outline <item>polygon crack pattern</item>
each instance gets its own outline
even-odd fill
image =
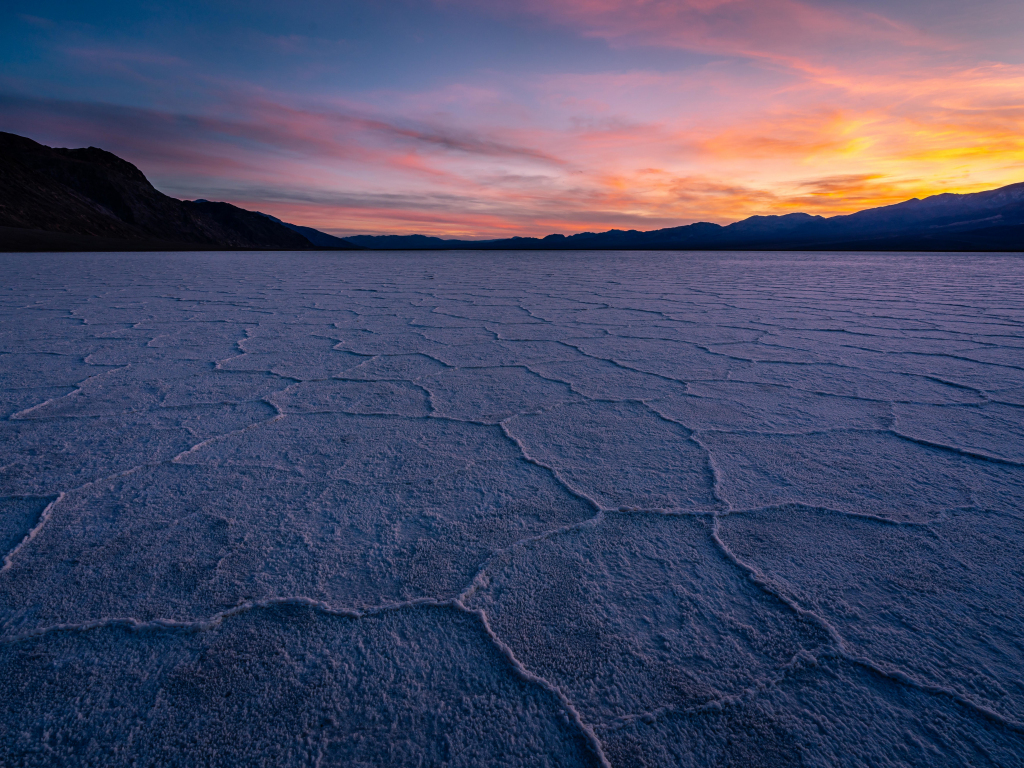
[[[5,289],[0,295],[0,670],[4,702],[4,762],[14,765],[169,763],[468,765],[761,765],[1019,765],[1024,704],[1024,578],[1021,574],[1024,443],[1024,264],[1013,256],[622,253],[188,254],[4,255]]]

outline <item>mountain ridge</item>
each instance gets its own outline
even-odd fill
[[[137,167],[110,152],[94,147],[75,149],[53,148],[15,134],[0,132],[0,250],[175,250],[246,249],[307,250],[326,247],[312,243],[306,235],[278,221],[224,202],[182,201],[157,191]],[[339,238],[333,249],[360,249]]]
[[[701,222],[649,231],[611,229],[606,231],[481,240],[445,239],[422,235],[360,235],[342,238],[222,202],[177,200],[156,190],[138,167],[111,153],[95,147],[76,149],[51,148],[15,134],[0,132],[0,250],[316,250],[840,250],[953,251],[1024,251],[1024,182],[976,193],[944,193],[831,217],[801,213],[755,216],[725,225]]]
[[[937,251],[966,250],[1024,251],[1024,181],[992,190],[975,193],[944,193],[828,218],[804,213],[754,216],[725,225],[702,222],[650,231],[612,229],[601,233],[585,232],[567,236],[555,234],[540,238],[518,237],[484,240],[446,240],[419,235],[350,236],[345,239],[371,249],[482,249],[623,250],[638,249],[681,250],[922,250]]]
[[[287,228],[300,234],[310,241],[313,245],[333,249],[350,249],[352,244],[346,240],[320,231],[310,227],[292,224],[283,221],[269,214],[257,212],[271,220],[286,227]]]

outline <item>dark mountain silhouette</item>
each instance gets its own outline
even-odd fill
[[[302,235],[315,246],[333,249],[349,249],[353,248],[353,244],[343,239],[320,231],[310,227],[291,224],[265,213],[260,214],[275,222]]]
[[[98,250],[269,249],[304,250],[323,247],[353,249],[360,247],[332,237],[332,244],[313,243],[305,234],[268,217],[221,202],[176,200],[156,190],[136,166],[99,148],[73,149],[51,148],[13,134],[0,132],[0,250]]]
[[[556,234],[541,238],[513,238],[481,241],[447,240],[422,236],[353,236],[345,239],[371,249],[490,249],[585,250],[591,249],[744,250],[876,250],[899,251],[1024,251],[1024,182],[989,191],[969,194],[943,194],[829,218],[799,213],[777,216],[756,216],[725,226],[705,222],[653,231],[621,230],[565,236]]]
[[[481,246],[491,246],[502,243],[508,243],[514,240],[526,240],[535,241],[535,238],[514,238],[507,240],[490,240],[474,241],[449,239],[420,235],[381,235],[377,236],[362,236],[346,237],[349,241],[370,249],[425,250],[440,250],[454,248],[462,248],[471,249]],[[505,248],[514,248],[514,246],[501,246]]]
[[[361,249],[440,250],[445,249],[528,250],[876,250],[907,251],[1024,251],[1024,183],[974,194],[943,194],[829,218],[799,213],[777,216],[756,216],[725,226],[704,222],[652,231],[622,230],[488,240],[448,240],[420,235],[353,236],[344,239],[221,202],[177,200],[157,191],[136,166],[99,148],[71,149],[51,148],[13,134],[0,132],[0,250],[52,250]]]

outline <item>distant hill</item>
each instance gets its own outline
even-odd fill
[[[491,240],[473,241],[446,239],[421,235],[380,235],[378,236],[351,236],[345,238],[350,242],[370,249],[425,250],[438,250],[449,249],[454,247],[473,248],[479,245],[497,243],[506,241]]]
[[[447,240],[419,235],[351,236],[346,240],[371,249],[590,250],[853,250],[918,251],[1024,251],[1024,182],[989,191],[969,194],[943,194],[829,218],[800,213],[777,216],[756,216],[725,226],[704,222],[652,231],[612,230],[601,233],[586,232],[569,236],[555,234],[542,238],[517,237],[492,240]]]
[[[220,202],[176,200],[156,190],[136,166],[99,148],[73,149],[51,148],[20,136],[0,131],[0,250],[106,250],[259,249],[308,250],[316,248],[359,249],[354,245],[322,233],[315,233],[333,241],[329,244],[312,242],[303,232],[258,213]]]
[[[322,248],[337,249],[352,249],[355,245],[346,240],[320,231],[310,227],[291,224],[265,213],[260,214],[275,222],[302,235],[314,245]]]

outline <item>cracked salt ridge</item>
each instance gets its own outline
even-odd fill
[[[744,691],[791,660],[802,649],[819,647],[829,640],[815,626],[791,619],[713,550],[707,517],[664,517],[645,513],[605,513],[599,521],[514,547],[491,564],[467,603],[488,612],[492,625],[527,667],[562,687],[586,720],[598,724],[667,707],[694,707]]]
[[[702,431],[697,437],[714,458],[720,474],[720,495],[735,509],[747,509],[791,503],[800,503],[905,520],[930,520],[953,508],[976,507],[1018,514],[1024,503],[1024,476],[1018,463],[983,460],[955,451],[922,444],[887,431],[840,429],[807,434],[774,434]]]
[[[506,765],[607,765],[597,739],[557,689],[524,668],[487,626],[486,617],[454,601],[444,604],[421,601],[358,614],[337,611],[301,598],[244,606],[198,625],[140,624],[124,621],[86,627],[54,628],[47,633],[0,645],[0,659],[14,672],[0,683],[4,701],[19,703],[5,712],[4,754],[30,765],[41,746],[50,752],[40,763],[89,760],[117,766],[144,762],[206,764],[225,760],[246,765],[370,764],[411,765],[424,763],[469,766],[491,763],[499,754]],[[93,732],[83,740],[78,706],[87,705]],[[131,738],[136,721],[145,716],[150,734],[142,743]],[[59,664],[39,679],[51,659]],[[41,733],[35,724],[44,718],[49,726]]]
[[[0,498],[0,552],[5,552],[0,568],[0,572],[7,569],[12,559],[20,548],[28,543],[45,524],[54,504],[62,498],[63,494],[54,497],[14,497]]]
[[[1019,550],[1010,543],[1024,533],[1020,519],[961,511],[925,525],[899,525],[885,520],[844,515],[831,510],[793,507],[761,510],[721,519],[718,529],[722,544],[767,587],[827,625],[850,659],[869,664],[886,675],[913,680],[924,689],[947,694],[1024,733],[1024,632],[1019,619],[1024,603],[1018,598],[1001,605],[1007,596],[1024,593],[1024,578],[1018,565]],[[856,537],[862,546],[854,553],[842,546],[842,539]],[[981,536],[971,527],[979,516],[988,523]],[[770,521],[785,516],[785,535]],[[957,644],[949,644],[950,636],[960,636]]]
[[[895,423],[893,431],[907,438],[924,444],[938,446],[957,453],[996,462],[1019,466],[1024,465],[1024,412],[1017,406],[995,403],[987,403],[973,408],[950,408],[921,405],[901,404],[894,406]]]
[[[779,628],[760,628],[772,614],[770,601],[760,608],[761,618],[732,617],[741,605],[733,598],[715,608],[713,601],[729,593],[715,582],[722,578],[706,571],[647,583],[642,580],[649,568],[673,568],[679,558],[684,564],[707,563],[708,557],[680,554],[707,537],[698,518],[689,518],[687,525],[697,530],[697,540],[681,544],[682,525],[643,521],[643,526],[663,529],[638,537],[638,526],[622,526],[620,515],[607,515],[595,525],[543,539],[543,547],[550,548],[571,535],[593,539],[609,528],[618,536],[612,543],[602,542],[596,556],[580,545],[560,547],[557,559],[545,552],[522,555],[522,544],[507,556],[522,559],[520,567],[491,567],[495,574],[477,581],[471,597],[495,616],[493,623],[527,665],[563,686],[588,720],[613,720],[596,730],[619,728],[638,718],[649,722],[667,713],[707,711],[732,704],[762,688],[772,686],[771,677],[808,657],[806,643],[796,642],[774,659],[764,651],[779,642]],[[679,597],[661,598],[656,583],[701,585],[685,590],[683,616],[695,614],[721,634],[732,621],[741,627],[756,656],[732,662],[723,643],[703,627],[694,639],[686,637],[691,621],[677,616]],[[929,694],[945,696],[1012,731],[1024,732],[1019,724],[944,687],[923,685],[898,671],[882,669],[859,657],[839,651],[839,658]],[[822,646],[829,638],[842,649],[840,636],[820,617],[781,598],[779,602],[828,631],[812,645]],[[585,602],[596,615],[567,613],[564,607],[580,605],[572,596],[574,588],[589,596]],[[681,667],[692,679],[672,682],[680,673],[677,648],[691,649]],[[712,538],[733,563],[745,569],[713,533]],[[754,606],[760,602],[756,591],[745,596]],[[754,675],[736,686],[736,673]],[[623,697],[640,710],[624,710]],[[649,550],[636,549],[637,542],[647,540]],[[771,641],[756,640],[758,631]],[[652,691],[642,695],[646,680]],[[661,629],[652,639],[646,633]],[[656,615],[666,609],[671,615]]]
[[[496,427],[436,418],[357,417],[318,414],[309,416],[289,415],[197,445],[164,464],[137,469],[112,483],[96,484],[70,496],[60,509],[63,524],[46,529],[46,555],[26,554],[16,561],[10,582],[0,584],[0,613],[8,630],[64,622],[76,614],[98,618],[111,615],[189,617],[256,597],[300,593],[352,608],[416,596],[456,596],[473,577],[480,563],[517,540],[593,516],[595,508],[561,486],[551,472],[522,460],[517,446]],[[85,589],[63,601],[43,598],[62,582],[76,582]],[[107,583],[102,562],[118,561],[126,575],[123,584]],[[209,508],[204,499],[220,494],[219,508]],[[468,451],[465,459],[450,453],[458,444]],[[167,493],[177,493],[177,503],[167,506]]]
[[[124,415],[102,414],[73,417],[5,421],[2,432],[8,451],[0,468],[0,492],[9,495],[48,495],[75,491],[113,477],[170,461],[197,445],[264,421],[277,412],[269,402],[258,401],[233,405],[180,408],[155,408],[150,411]]]
[[[481,422],[514,411],[518,414],[504,419],[505,440],[513,436],[506,431],[527,425],[515,441],[529,461],[550,467],[550,476],[572,498],[595,501],[592,504],[584,504],[578,522],[569,521],[558,527],[539,518],[532,533],[522,528],[510,527],[482,549],[479,537],[464,542],[453,531],[458,530],[442,524],[455,510],[442,505],[425,523],[422,517],[409,531],[423,541],[421,533],[432,528],[446,540],[458,540],[463,549],[446,551],[394,549],[395,539],[373,538],[356,541],[352,551],[391,551],[381,562],[394,571],[393,563],[401,560],[406,566],[400,573],[390,573],[390,581],[381,578],[389,574],[365,567],[365,560],[351,571],[352,579],[341,584],[320,580],[328,586],[329,598],[345,597],[349,600],[362,583],[365,599],[355,601],[363,605],[381,604],[381,589],[401,590],[426,585],[426,592],[436,594],[436,586],[430,586],[431,572],[423,568],[426,563],[429,569],[448,562],[465,562],[466,567],[459,571],[465,600],[486,598],[491,569],[512,553],[538,546],[551,547],[565,536],[583,535],[588,530],[593,537],[602,531],[611,512],[593,510],[639,490],[645,495],[632,500],[652,506],[661,499],[662,515],[641,514],[634,527],[640,527],[639,519],[660,519],[687,531],[699,520],[703,526],[715,516],[715,509],[730,513],[726,520],[740,519],[745,513],[732,497],[751,488],[749,473],[738,471],[733,460],[735,452],[714,445],[715,437],[758,439],[748,434],[745,437],[736,428],[744,426],[730,418],[729,398],[716,395],[706,399],[706,405],[719,407],[722,416],[692,410],[672,414],[655,410],[666,403],[670,409],[675,403],[693,401],[686,398],[686,383],[701,380],[713,387],[715,377],[753,377],[773,364],[731,359],[729,356],[709,353],[709,345],[737,341],[735,328],[761,326],[755,339],[764,339],[772,327],[765,319],[800,317],[805,327],[829,325],[828,315],[843,314],[837,311],[838,306],[849,310],[846,313],[851,318],[875,316],[888,319],[865,321],[863,324],[898,332],[901,326],[910,329],[939,327],[950,307],[937,302],[925,304],[929,288],[936,284],[936,274],[948,279],[948,261],[932,262],[927,270],[911,257],[900,255],[901,281],[898,287],[886,288],[893,266],[880,257],[852,258],[853,271],[848,263],[838,268],[829,262],[815,261],[813,257],[781,258],[774,254],[768,261],[753,262],[749,254],[741,258],[714,255],[713,259],[697,255],[650,257],[603,255],[590,260],[581,274],[570,274],[578,266],[569,260],[551,272],[551,254],[532,254],[524,257],[526,262],[540,258],[541,269],[530,271],[521,262],[496,259],[481,260],[445,255],[443,257],[429,257],[436,268],[429,271],[439,279],[422,290],[424,274],[396,278],[394,264],[382,266],[378,258],[352,257],[358,266],[354,273],[349,259],[346,259],[345,281],[339,281],[328,289],[323,276],[336,267],[336,260],[320,264],[317,255],[309,261],[318,265],[306,273],[292,271],[287,278],[280,278],[273,269],[277,257],[263,257],[266,263],[250,257],[180,255],[180,264],[187,265],[188,282],[206,281],[222,297],[223,285],[230,285],[238,298],[216,303],[216,312],[235,313],[235,317],[203,317],[208,323],[234,322],[237,331],[239,320],[257,321],[253,328],[268,340],[279,339],[264,353],[270,366],[263,365],[263,360],[252,367],[266,371],[268,368],[293,374],[291,380],[306,379],[308,384],[300,385],[279,380],[278,392],[315,393],[314,403],[307,396],[297,401],[313,406],[315,410],[342,411],[342,414],[318,414],[311,417],[286,415],[267,428],[289,422],[310,425],[323,423],[328,418],[347,424],[359,423],[373,432],[373,420],[361,421],[343,413],[363,408],[363,404],[353,406],[331,389],[330,375],[339,379],[360,379],[359,369],[400,358],[378,356],[383,352],[408,351],[428,355],[417,360],[437,360],[441,367],[432,372],[452,383],[439,391],[457,394],[461,384],[464,394],[476,392],[475,402],[460,403],[456,397],[438,397],[446,410],[446,420],[433,417],[432,430],[483,429]],[[935,696],[944,701],[950,698],[937,689],[928,693],[920,675],[917,679],[899,670],[884,671],[868,659],[831,659],[823,652],[815,659],[803,650],[762,679],[766,682],[717,699],[715,707],[679,708],[671,703],[596,726],[607,731],[602,735],[607,754],[613,763],[665,764],[667,761],[681,764],[703,755],[705,762],[795,763],[805,760],[835,762],[838,759],[884,764],[902,748],[890,742],[893,731],[915,731],[916,743],[925,745],[930,763],[941,764],[937,754],[952,763],[968,762],[961,744],[982,741],[990,754],[1019,755],[1020,746],[1008,733],[994,736],[987,726],[970,719],[984,710],[976,698],[955,703],[952,711],[936,709]],[[116,554],[109,560],[119,564],[126,595],[135,595],[136,605],[126,605],[129,609],[148,605],[145,611],[123,610],[122,615],[137,615],[156,609],[158,618],[167,615],[158,610],[177,594],[177,610],[195,615],[202,602],[237,604],[239,591],[231,592],[232,577],[244,577],[239,588],[266,592],[266,577],[282,588],[278,593],[309,594],[309,589],[283,589],[295,585],[294,574],[316,574],[319,559],[297,556],[315,547],[320,539],[294,533],[296,521],[300,530],[303,511],[323,516],[322,510],[332,508],[330,495],[339,489],[362,490],[358,477],[346,475],[317,484],[317,476],[323,474],[323,460],[336,455],[321,449],[322,459],[313,461],[299,437],[312,431],[307,427],[294,431],[295,437],[283,441],[284,454],[262,451],[238,465],[221,466],[217,447],[219,441],[182,456],[183,463],[163,462],[154,471],[165,472],[180,466],[181,471],[193,473],[178,488],[195,487],[200,492],[196,499],[214,498],[237,486],[237,504],[223,498],[222,508],[258,509],[262,499],[279,490],[281,476],[297,478],[279,497],[278,525],[251,532],[250,536],[241,540],[241,556],[231,563],[232,545],[223,558],[215,554],[205,561],[200,550],[188,546],[195,537],[203,545],[231,540],[223,535],[233,523],[240,533],[253,521],[249,518],[226,520],[215,509],[198,515],[175,514],[174,504],[195,510],[203,507],[187,498],[173,500],[169,507],[124,504],[113,508],[121,522],[135,527],[120,531],[116,526],[104,528],[102,490],[98,485],[89,487],[100,494],[99,517],[94,514],[91,534],[97,542],[115,531],[130,551],[140,537],[151,542],[151,548],[162,556],[162,560],[118,559]],[[965,380],[984,378],[989,366],[950,359],[949,365],[959,366],[952,383],[942,370],[921,369],[917,359],[915,371],[888,373],[870,366],[828,366],[813,362],[814,359],[837,359],[826,342],[803,352],[813,355],[800,365],[781,364],[779,385],[804,376],[813,391],[823,389],[816,385],[825,380],[831,389],[843,386],[842,378],[857,377],[860,392],[835,392],[854,395],[869,394],[883,404],[901,402],[960,402],[968,396],[951,397],[950,392],[971,393],[968,402],[984,402],[986,400],[1013,399],[1012,380],[994,388],[999,397],[989,397],[985,389],[969,386]],[[905,440],[896,437],[895,431],[864,430],[862,424],[837,424],[831,409],[822,404],[820,411],[806,395],[798,392],[800,387],[791,388],[796,400],[788,402],[776,392],[764,402],[770,405],[773,432],[792,433],[787,435],[761,435],[766,441],[757,472],[782,464],[791,468],[794,449],[801,456],[820,454],[822,460],[851,452],[848,446],[817,446],[820,437],[847,434],[846,440],[869,442],[871,433],[887,435],[890,440]],[[208,352],[202,347],[203,334],[187,331],[197,327],[189,317],[197,305],[167,307],[159,333],[125,337],[97,354],[93,340],[103,336],[124,335],[114,326],[96,332],[96,322],[91,323],[93,329],[80,335],[78,354],[83,343],[91,345],[86,361],[131,364],[137,371],[145,360],[205,364],[208,371],[224,355],[219,337]],[[823,485],[807,472],[753,479],[766,487],[782,482],[788,498],[831,503],[852,520],[891,517],[904,507],[904,497],[895,482],[864,485],[864,478],[871,475],[871,461],[865,463],[856,450],[851,453],[862,465],[831,474],[832,482]],[[78,582],[68,596],[70,612],[88,613],[103,606],[91,597],[102,591],[100,582],[90,587],[93,572],[106,566],[108,561],[98,560],[96,566],[78,563],[74,556],[65,559],[62,567],[70,566],[70,577],[50,584],[33,584],[32,577],[46,575],[48,556],[56,553],[42,545],[47,531],[55,531],[57,523],[39,526],[39,535],[12,561],[15,565],[0,580],[0,589],[9,576],[22,584],[29,599],[16,611],[15,626],[41,626],[28,615],[35,611],[35,619],[43,621],[40,604],[59,596],[58,593],[77,578]],[[1020,507],[1020,468],[1008,464],[976,471],[978,478],[970,478],[972,460],[964,456],[950,456],[962,472],[954,473],[954,495],[942,502],[942,488],[911,511],[910,519],[943,521],[955,507],[966,508],[969,514],[982,515],[982,510],[970,511],[980,502],[1007,519],[1016,519]],[[352,312],[303,320],[304,326],[288,325],[297,317],[294,306],[311,302],[295,301],[295,294],[326,295],[333,306],[340,307],[345,302],[345,294],[368,296],[350,283],[356,273],[365,285],[385,275],[390,284],[379,293],[375,309],[361,301],[376,318],[364,312],[361,324],[374,329],[374,333],[362,336],[360,343],[369,345],[356,366],[339,374],[331,373],[339,352],[326,351],[327,358],[317,359],[317,350],[333,345],[337,336],[351,334],[341,326],[354,323]],[[703,486],[710,495],[711,504],[694,506],[685,503],[703,485],[657,471],[657,463],[644,459],[637,463],[638,473],[601,446],[610,443],[605,434],[595,445],[599,448],[592,458],[588,450],[588,420],[571,418],[576,413],[591,413],[599,425],[603,410],[608,417],[605,432],[623,444],[624,455],[641,455],[648,446],[655,457],[671,455],[672,446],[692,445],[698,456],[705,456],[710,486]],[[477,342],[455,346],[429,342],[411,323],[422,316],[423,307],[474,307],[473,316],[481,317]],[[612,354],[589,354],[583,346],[596,340],[573,338],[572,324],[580,327],[579,311],[558,316],[557,312],[545,312],[543,306],[588,307],[592,318],[619,332],[634,329],[638,340],[631,351],[630,345],[618,346]],[[998,268],[983,280],[975,280],[976,306],[1006,306],[1005,312],[1019,314],[1020,296],[1012,291],[999,292],[997,285],[1014,285],[1015,278],[1004,273],[1017,263],[978,257],[990,270]],[[566,334],[552,334],[545,337],[559,341],[559,345],[490,341],[501,338],[502,320],[508,320],[508,304],[516,304],[520,309],[510,311],[519,318],[524,309],[528,316],[550,322],[567,330]],[[47,314],[45,308],[31,310],[57,323],[57,330],[64,339],[73,330],[90,324],[89,319],[126,321],[138,318],[142,304],[117,308],[121,314],[108,313],[104,318],[102,291],[92,293],[99,299],[79,308],[81,326],[62,325],[68,314],[58,309]],[[480,388],[481,366],[506,366],[540,375],[542,380],[527,377],[524,382],[536,381],[536,392],[502,388],[498,379],[491,380],[498,385]],[[1005,447],[1013,438],[1005,434],[1007,419],[987,419],[984,442],[946,440],[954,448],[979,444],[986,451],[1005,456]],[[940,739],[935,734],[918,728],[928,718],[906,719],[906,711],[935,711],[960,737],[959,742]],[[856,732],[823,728],[821,718],[834,723],[836,706],[857,696],[862,703],[856,711],[846,709],[848,719],[857,723]],[[427,372],[407,378],[396,370],[371,373],[367,379],[390,379],[397,385],[415,383],[429,394],[430,378]],[[613,365],[630,379],[619,379],[615,387],[628,386],[632,391],[600,391],[599,383],[607,379],[607,369],[586,370],[586,365]],[[410,497],[403,497],[417,507],[435,497],[451,501],[450,492],[436,485]],[[564,394],[544,403],[544,391],[555,392],[544,382],[563,382],[580,402],[565,402]],[[57,506],[53,512],[63,511],[66,522],[96,511],[91,504]],[[919,266],[914,273],[921,282],[906,295],[915,295],[916,305],[904,301],[908,261]],[[469,319],[425,324],[463,329],[460,341],[472,340],[473,325]],[[850,287],[849,275],[858,275],[863,285],[840,298],[820,286],[842,285]],[[39,338],[31,339],[32,349],[42,352],[68,350],[68,341],[54,337],[48,348]],[[597,279],[594,263],[630,276],[628,282]],[[382,406],[379,396],[384,390],[367,389],[366,392],[375,392],[368,410],[403,410],[385,396]],[[156,274],[173,266],[169,279],[180,283],[177,266],[147,263],[147,274]],[[900,697],[929,696],[904,712],[895,706]],[[415,459],[417,441],[408,442],[393,457]],[[471,444],[455,441],[444,454],[458,459]],[[396,498],[394,484],[374,487],[375,494],[385,500]],[[146,571],[153,571],[151,562],[172,567],[147,583]],[[687,744],[689,757],[668,758],[673,745]],[[887,674],[901,682],[879,693],[875,690]],[[685,282],[666,273],[666,263],[681,266]],[[759,582],[765,596],[790,604],[772,590],[767,582]],[[257,429],[251,433],[271,436],[271,443],[282,443],[280,432]],[[587,595],[581,594],[573,610],[593,608]],[[635,547],[628,535],[620,555],[628,560]],[[831,369],[833,377],[814,381],[807,374]],[[203,582],[195,589],[197,574],[214,573],[212,585]],[[118,279],[124,280],[124,259],[121,256],[110,263],[117,266]],[[496,291],[473,286],[491,286],[504,281],[515,288]],[[81,419],[53,415],[53,424],[70,424]],[[804,273],[799,282],[806,287],[794,292],[793,271]],[[800,712],[816,712],[817,723],[800,720]],[[60,292],[54,297],[58,307],[68,305],[66,292]],[[649,316],[657,332],[644,332],[643,316]],[[655,313],[649,297],[654,286],[660,302]],[[472,472],[484,467],[474,460],[460,465]],[[957,276],[957,290],[961,296],[969,282]],[[626,478],[625,494],[613,484],[616,479]],[[859,494],[869,502],[867,510],[854,503]],[[709,337],[708,328],[722,328],[721,338]],[[168,486],[166,477],[149,484],[158,489]],[[636,740],[637,728],[651,731],[645,739]],[[929,449],[907,442],[911,454]],[[644,383],[657,390],[660,398],[651,399]],[[608,477],[599,477],[591,469],[596,462]],[[183,323],[177,336],[168,329],[175,322]],[[144,316],[155,317],[151,297]],[[126,472],[121,485],[135,477],[136,470]],[[80,291],[91,279],[88,275],[75,285]],[[858,669],[866,669],[877,683],[865,679]],[[908,381],[916,387],[911,397],[905,396]],[[207,479],[196,486],[197,473],[206,473]],[[743,420],[758,419],[756,407]],[[553,364],[561,367],[556,373],[541,367]],[[678,320],[680,326],[666,331],[666,324]],[[419,315],[408,314],[408,307],[417,305]],[[274,368],[276,356],[288,368]],[[124,495],[119,486],[111,486],[109,492]],[[401,265],[403,258],[400,254],[388,257]],[[379,431],[369,444],[380,446]],[[155,346],[176,338],[169,348]],[[343,351],[347,344],[343,340],[333,347]],[[864,713],[879,714],[876,724]],[[443,288],[458,285],[458,295]],[[1010,536],[1010,546],[1020,546],[1015,536]],[[969,323],[974,334],[983,326]],[[198,271],[190,260],[201,258]],[[302,496],[296,489],[306,487],[309,492]],[[340,530],[335,526],[330,534],[337,538]],[[856,492],[851,496],[843,487],[852,487]],[[134,407],[145,412],[145,401]],[[262,550],[251,541],[268,544]],[[512,513],[523,520],[521,508]],[[203,292],[198,288],[190,293],[196,297]],[[141,509],[143,519],[132,521]],[[415,256],[416,263],[422,263],[422,253]],[[74,483],[62,485],[59,490],[67,490]],[[35,549],[41,557],[29,559]],[[925,392],[925,385],[940,388]],[[712,627],[719,617],[712,612]],[[130,401],[134,389],[126,388]],[[499,509],[497,520],[507,514]],[[660,424],[652,433],[648,426]],[[1000,333],[1005,333],[1006,323],[1002,323]],[[5,344],[0,326],[0,344]],[[971,420],[962,422],[970,430]],[[388,462],[393,459],[387,454],[382,457]],[[237,597],[225,600],[226,595],[235,594]],[[784,529],[784,520],[775,525]],[[363,470],[353,466],[358,476]],[[289,291],[280,290],[287,282]],[[130,490],[136,497],[140,489]],[[131,347],[141,342],[144,348]],[[149,280],[151,287],[160,282]],[[1007,694],[1016,701],[1016,693]],[[227,446],[234,438],[226,437]],[[466,427],[456,427],[461,420]],[[550,578],[542,572],[541,580]],[[557,438],[552,447],[550,437]],[[705,420],[693,423],[699,416]],[[685,670],[685,663],[676,665]],[[71,542],[81,548],[81,542]]]

